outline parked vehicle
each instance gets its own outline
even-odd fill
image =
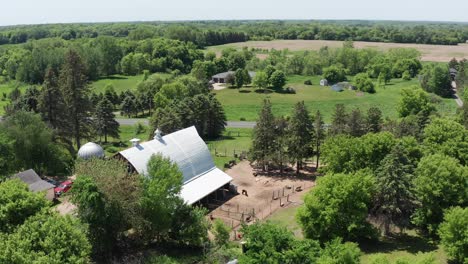
[[[56,187],[58,187],[60,185],[59,182],[55,181],[54,179],[46,178],[44,180],[49,183],[55,186]]]
[[[73,182],[69,180],[62,182],[59,186],[54,188],[55,195],[58,197],[64,193],[68,192],[72,186]]]

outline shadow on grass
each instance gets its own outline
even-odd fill
[[[249,90],[239,90],[239,93],[251,93],[251,91]]]
[[[367,254],[376,253],[389,253],[395,251],[406,251],[410,253],[415,254],[421,252],[425,253],[433,251],[437,249],[437,246],[428,239],[423,237],[419,236],[404,234],[397,234],[390,237],[386,237],[378,241],[366,241],[360,243],[361,250]]]
[[[122,76],[104,76],[97,79],[101,80],[103,79],[114,80],[121,80],[128,79],[128,77]]]

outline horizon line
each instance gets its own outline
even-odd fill
[[[319,19],[283,18],[275,19],[277,18],[267,19],[254,18],[250,19],[246,18],[247,19],[196,19],[154,20],[126,20],[104,21],[83,21],[61,22],[34,23],[16,24],[10,24],[0,25],[0,28],[12,27],[31,26],[61,25],[86,24],[112,24],[127,23],[131,24],[142,23],[170,23],[197,22],[245,22],[280,21],[315,22],[325,22],[329,21],[344,22],[348,21],[351,22],[392,22],[415,23],[428,23],[451,24],[467,24],[468,26],[468,21],[460,21],[438,20],[420,20],[402,19],[398,20],[386,19],[327,19]]]

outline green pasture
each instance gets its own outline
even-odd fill
[[[215,91],[217,97],[224,107],[228,120],[243,120],[252,121],[256,120],[264,98],[269,98],[272,103],[273,114],[289,116],[295,103],[299,101],[304,101],[309,110],[314,113],[319,109],[324,116],[326,123],[330,121],[336,104],[344,104],[348,110],[355,108],[359,108],[364,111],[373,106],[379,107],[382,110],[384,117],[397,118],[397,107],[400,97],[400,93],[403,88],[410,87],[419,83],[416,79],[405,81],[401,79],[394,79],[384,88],[377,88],[374,94],[363,93],[356,91],[347,90],[340,92],[335,92],[329,87],[323,87],[319,85],[320,76],[314,76],[310,77],[294,75],[289,77],[286,87],[294,88],[296,94],[290,94],[272,91],[265,93],[262,91],[251,87],[239,89],[226,89]],[[444,115],[453,115],[457,107],[454,99],[444,99],[440,98],[440,103],[437,104],[438,111]],[[303,85],[304,81],[308,79],[312,80],[313,85]]]
[[[108,84],[112,84],[114,86],[114,90],[118,93],[123,92],[127,90],[135,91],[139,82],[143,81],[145,75],[139,74],[141,75],[132,76],[118,75],[114,75],[99,79],[91,84],[91,88],[92,92],[97,93],[105,93],[105,88]],[[167,78],[170,74],[162,73],[155,73],[163,78]]]

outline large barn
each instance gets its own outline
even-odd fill
[[[169,158],[176,163],[183,174],[183,185],[180,195],[189,206],[199,201],[220,189],[228,189],[230,183],[233,179],[221,170],[216,167],[207,146],[198,134],[196,128],[192,126],[164,136],[157,129],[153,140],[141,143],[136,139],[132,139],[133,147],[119,153],[118,157],[128,162],[131,169],[145,176],[147,169],[147,164],[152,155],[159,154]]]

